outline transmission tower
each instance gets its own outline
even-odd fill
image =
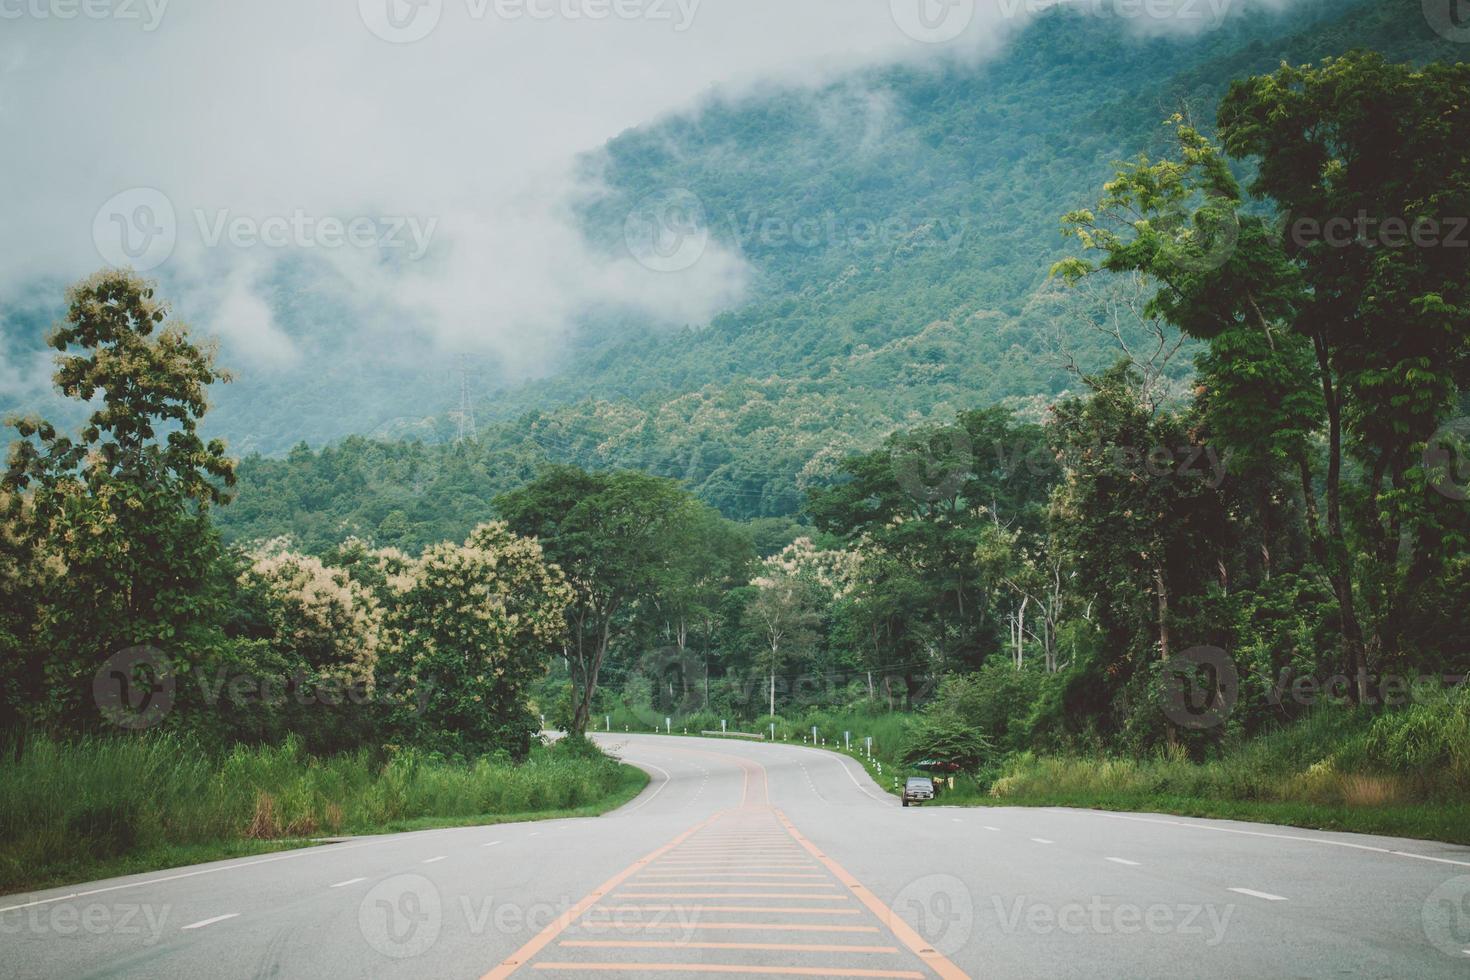
[[[455,440],[456,444],[468,440],[475,440],[477,436],[477,428],[470,390],[471,367],[467,355],[462,355],[457,372],[460,389],[460,399],[458,411],[454,413],[457,424],[457,428]]]

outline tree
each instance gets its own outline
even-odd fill
[[[783,662],[789,662],[813,649],[817,641],[816,627],[820,622],[815,584],[791,570],[768,567],[766,571],[751,582],[757,591],[745,611],[746,625],[761,639],[762,651],[756,661],[769,678],[769,714],[774,716],[776,707],[776,679]]]
[[[572,466],[548,466],[526,487],[496,497],[495,506],[511,528],[521,535],[538,537],[551,560],[564,572],[574,598],[568,610],[566,646],[577,686],[572,733],[584,734],[598,685],[598,678],[612,643],[639,603],[650,602],[668,580],[668,571],[679,555],[695,506],[692,497],[673,481],[628,471],[592,473]]]
[[[566,627],[564,613],[574,596],[559,570],[547,563],[540,543],[514,535],[504,523],[494,522],[477,526],[463,546],[444,543],[431,547],[394,583],[399,595],[389,618],[392,629],[391,650],[384,658],[388,666],[410,681],[413,707],[403,710],[400,722],[415,741],[438,749],[449,748],[469,756],[502,749],[518,759],[524,757],[539,723],[530,714],[527,690],[533,680],[545,674],[548,658],[561,642]]]
[[[1233,84],[1219,111],[1220,135],[1230,154],[1260,160],[1251,192],[1276,204],[1286,227],[1284,252],[1306,287],[1293,328],[1311,342],[1328,422],[1326,497],[1328,554],[1360,702],[1370,698],[1368,674],[1380,652],[1397,644],[1406,625],[1406,586],[1433,578],[1436,568],[1400,547],[1406,538],[1423,554],[1434,554],[1436,529],[1426,513],[1445,506],[1430,489],[1421,465],[1423,446],[1452,409],[1470,368],[1470,250],[1448,230],[1470,213],[1470,172],[1464,167],[1464,145],[1470,134],[1470,64],[1393,65],[1376,53],[1355,52],[1314,67],[1291,67]],[[1342,489],[1344,450],[1364,467],[1364,481],[1348,501]],[[1359,594],[1370,613],[1367,629],[1360,625]],[[1363,546],[1353,549],[1346,509]],[[1355,549],[1369,568],[1358,571]]]
[[[687,651],[691,627],[702,639],[703,704],[708,705],[710,666],[714,638],[722,620],[722,599],[728,590],[744,582],[754,556],[751,538],[743,529],[720,516],[718,512],[704,505],[695,505],[683,530],[686,539],[679,542],[667,570],[667,580],[660,586],[657,602],[674,640],[680,678],[687,694],[690,670]]]
[[[54,380],[62,393],[92,406],[88,421],[74,439],[61,434],[49,422],[32,418],[11,421],[18,433],[0,489],[7,537],[17,568],[55,572],[32,577],[23,590],[30,621],[12,632],[19,647],[6,655],[25,665],[17,712],[43,723],[81,724],[90,677],[104,657],[119,649],[142,644],[162,646],[180,673],[217,642],[229,583],[221,577],[218,538],[207,518],[210,505],[226,500],[235,469],[220,440],[202,440],[197,427],[207,408],[207,387],[229,377],[215,366],[213,347],[195,345],[186,326],[173,320],[151,285],[127,270],[96,273],[67,291],[67,316],[48,339],[59,352]]]
[[[1299,474],[1307,535],[1336,599],[1341,640],[1360,701],[1369,699],[1369,668],[1404,642],[1412,595],[1436,579],[1446,534],[1460,540],[1464,521],[1432,490],[1425,443],[1452,409],[1470,363],[1470,251],[1456,246],[1450,230],[1470,206],[1470,178],[1462,164],[1464,136],[1470,129],[1470,65],[1390,66],[1377,54],[1356,52],[1315,67],[1291,67],[1233,84],[1219,111],[1220,138],[1230,155],[1259,160],[1251,192],[1280,210],[1280,227],[1245,211],[1238,187],[1221,153],[1191,126],[1178,125],[1179,161],[1137,161],[1108,185],[1097,211],[1076,211],[1063,219],[1085,247],[1106,254],[1097,267],[1073,258],[1053,270],[1073,281],[1098,269],[1145,272],[1161,284],[1149,308],[1213,348],[1203,363],[1210,412],[1223,434],[1255,462],[1289,457]],[[1309,440],[1325,428],[1324,514],[1318,515]],[[1347,458],[1363,469],[1361,484],[1344,486]],[[1269,480],[1256,481],[1269,501]]]

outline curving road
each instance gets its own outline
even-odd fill
[[[794,746],[638,735],[600,737],[604,744],[654,777],[639,799],[603,818],[451,829],[370,838],[256,858],[222,862],[0,899],[0,977],[590,977],[605,976],[1035,977],[1470,976],[1470,847],[1218,821],[1057,809],[901,808],[852,762],[832,753]]]

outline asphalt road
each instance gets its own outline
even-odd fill
[[[0,898],[0,977],[542,977],[718,975],[856,977],[1254,977],[1299,976],[1470,977],[1470,847],[1220,821],[1056,809],[901,807],[854,764],[832,753],[800,747],[637,735],[600,738],[654,778],[640,798],[606,817],[392,835]]]

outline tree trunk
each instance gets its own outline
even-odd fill
[[[1157,606],[1159,644],[1161,661],[1167,663],[1170,658],[1171,640],[1168,615],[1169,611],[1169,594],[1162,567],[1156,567],[1154,572]],[[1166,720],[1167,741],[1172,746],[1178,744],[1177,728],[1173,720]]]
[[[1329,424],[1329,457],[1326,484],[1327,512],[1327,572],[1340,608],[1341,632],[1356,684],[1353,690],[1356,703],[1361,704],[1367,700],[1367,683],[1363,636],[1356,611],[1350,560],[1341,518],[1342,425],[1340,406],[1335,388],[1325,340],[1319,334],[1313,337]]]
[[[769,681],[769,716],[775,717],[775,706],[776,650],[773,646],[772,651],[772,660]]]

